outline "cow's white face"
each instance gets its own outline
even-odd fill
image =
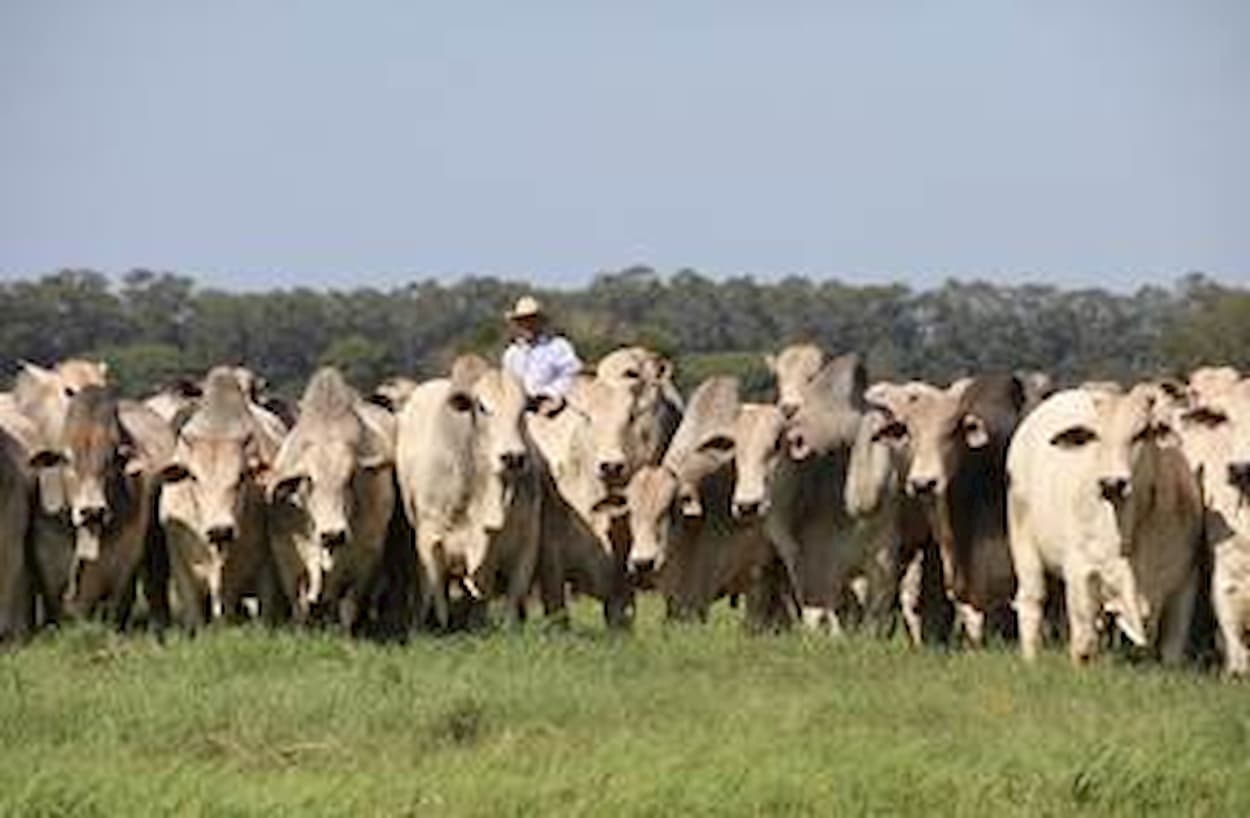
[[[751,405],[743,408],[735,425],[736,452],[735,456],[736,474],[731,513],[738,519],[749,520],[765,516],[770,509],[771,489],[778,470],[786,456],[785,445],[786,422],[781,409],[772,405]]]
[[[912,459],[907,481],[907,492],[914,496],[931,498],[944,494],[960,456],[968,449],[984,446],[986,442],[983,419],[971,415],[963,416],[959,413],[960,397],[948,390],[919,397],[910,408],[905,423],[911,449]]]
[[[610,493],[618,492],[630,478],[628,453],[637,395],[628,388],[596,379],[587,382],[576,394],[577,409],[586,415],[589,425],[592,465],[595,476]]]
[[[283,474],[278,476],[272,491],[275,501],[292,503],[302,508],[307,515],[313,539],[321,546],[331,552],[346,544],[351,538],[351,522],[354,516],[355,500],[352,482],[357,472],[359,458],[353,441],[332,438],[306,441],[297,455],[285,466]]]
[[[1099,427],[1097,433],[1098,453],[1097,492],[1103,499],[1117,507],[1129,498],[1135,488],[1134,481],[1153,480],[1154,476],[1143,456],[1159,446],[1178,446],[1180,440],[1172,425],[1169,410],[1151,386],[1143,385],[1125,394],[1093,393],[1099,414]]]
[[[633,476],[626,490],[631,538],[629,561],[631,571],[644,574],[660,570],[668,557],[673,529],[676,523],[678,492],[678,479],[669,469],[657,466],[644,466]]]
[[[778,398],[777,403],[784,416],[791,417],[803,406],[806,398],[805,391],[821,371],[826,361],[826,356],[819,347],[809,344],[791,345],[775,356],[766,356],[766,361],[777,382]]]
[[[195,529],[205,541],[219,550],[226,550],[239,536],[248,493],[254,486],[254,478],[268,466],[261,459],[253,435],[193,435],[185,429],[178,439],[173,460],[162,472],[166,483],[177,483],[186,486],[195,506]]]
[[[1242,380],[1234,371],[1221,368],[1217,370],[1201,370],[1190,377],[1189,406],[1179,413],[1179,429],[1187,456],[1195,466],[1201,466],[1204,491],[1213,506],[1223,515],[1225,524],[1237,528],[1250,526],[1250,379]]]
[[[513,376],[493,368],[477,380],[474,388],[476,420],[492,470],[501,477],[508,478],[517,476],[529,467],[529,449],[524,428],[524,420],[527,401],[522,386]]]

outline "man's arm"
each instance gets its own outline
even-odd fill
[[[547,397],[562,398],[570,391],[575,377],[582,371],[582,364],[571,344],[564,337],[558,337],[551,342],[549,353],[551,357],[550,364],[554,373],[547,385],[539,391],[540,395]]]

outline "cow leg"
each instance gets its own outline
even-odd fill
[[[545,618],[556,627],[569,627],[569,615],[567,609],[567,596],[563,562],[559,544],[551,542],[549,534],[544,539],[538,558],[538,574],[539,590]]]
[[[1031,549],[1022,549],[1016,555],[1015,567],[1017,578],[1017,588],[1014,604],[1018,626],[1021,654],[1025,661],[1031,662],[1036,659],[1041,644],[1043,615],[1046,598],[1045,572],[1035,552]]]
[[[1165,665],[1179,665],[1184,661],[1198,590],[1198,575],[1196,567],[1168,602],[1161,619],[1160,628],[1160,657]]]
[[[159,636],[168,627],[171,619],[169,593],[169,586],[171,569],[169,552],[163,532],[156,521],[152,521],[151,526],[147,533],[142,569],[142,582],[151,624]]]
[[[1065,570],[1066,603],[1069,622],[1069,653],[1072,663],[1079,666],[1088,663],[1096,653],[1098,642],[1097,621],[1102,609],[1092,588],[1092,578],[1087,571],[1079,569]]]
[[[609,581],[609,592],[603,603],[604,616],[607,627],[615,629],[627,629],[631,627],[633,622],[634,606],[633,592],[629,585],[626,575],[622,571],[615,574]]]
[[[957,615],[965,635],[970,646],[978,649],[984,646],[986,613],[971,603],[961,602],[956,602]]]
[[[1250,653],[1245,640],[1245,631],[1248,623],[1243,619],[1243,612],[1248,606],[1247,591],[1239,586],[1237,577],[1229,564],[1236,558],[1228,552],[1233,551],[1234,545],[1227,543],[1217,546],[1212,585],[1212,601],[1222,638],[1225,657],[1225,672],[1231,676],[1243,676],[1250,672]]]
[[[923,643],[923,619],[921,610],[923,586],[924,556],[923,550],[917,550],[908,563],[899,581],[898,594],[901,614],[912,645],[918,647]]]
[[[425,587],[426,598],[421,606],[425,616],[432,609],[437,628],[441,631],[447,630],[450,622],[450,615],[448,598],[447,578],[440,559],[434,558],[429,560],[423,560],[423,572],[426,578]]]

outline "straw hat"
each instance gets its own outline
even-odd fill
[[[519,298],[512,309],[506,313],[506,317],[510,320],[517,320],[525,318],[541,316],[545,314],[542,304],[536,298],[526,295]]]

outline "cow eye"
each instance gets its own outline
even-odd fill
[[[1214,427],[1226,422],[1228,418],[1226,414],[1217,410],[1203,407],[1192,410],[1188,412],[1183,416],[1183,420],[1188,423],[1194,423],[1203,426],[1210,427]]]
[[[1138,443],[1150,440],[1156,440],[1164,437],[1170,434],[1172,430],[1166,423],[1158,422],[1148,424],[1135,434],[1131,442]]]
[[[624,371],[623,374],[625,378],[633,380],[640,378],[640,373],[637,369],[629,368]]]
[[[1052,438],[1051,444],[1062,448],[1079,448],[1097,439],[1097,434],[1087,427],[1078,426],[1063,431]]]

